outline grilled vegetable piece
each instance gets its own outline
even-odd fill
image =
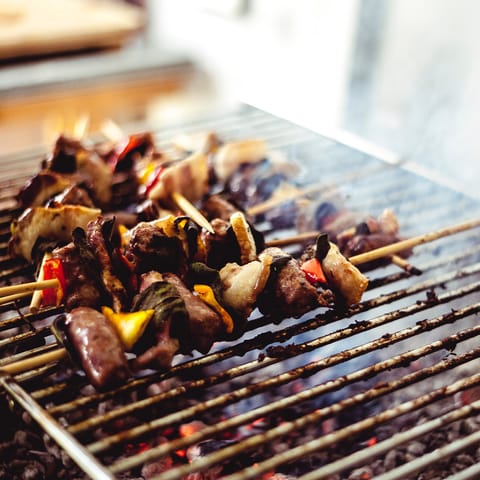
[[[227,307],[232,309],[242,316],[246,318],[251,314],[256,305],[257,298],[261,293],[266,285],[270,272],[270,257],[264,256],[259,260],[255,260],[244,265],[239,265],[235,263],[227,263],[219,272],[222,285],[222,296],[224,303]]]
[[[252,261],[256,259],[257,255],[255,240],[252,233],[249,225],[243,213],[241,212],[236,212],[230,216],[230,223],[238,243],[240,250],[240,261],[242,265]]]
[[[292,317],[296,318],[321,305],[326,306],[330,297],[329,292],[318,292],[316,287],[311,284],[307,279],[296,260],[277,247],[269,247],[262,252],[258,257],[262,259],[266,256],[271,257],[271,274],[263,294],[258,299],[258,307],[263,314],[273,314],[283,318]]]
[[[103,305],[102,310],[103,314],[114,326],[126,350],[130,351],[143,334],[150,320],[154,313],[154,309],[132,312],[122,312],[116,313],[109,307]]]
[[[151,199],[162,201],[168,205],[171,204],[171,196],[172,192],[178,192],[192,202],[198,201],[207,193],[209,188],[208,183],[209,177],[207,156],[201,153],[196,152],[186,158],[163,170],[155,186],[149,190],[148,197]]]
[[[231,334],[234,328],[234,324],[233,320],[231,316],[223,307],[218,301],[215,296],[213,289],[208,285],[202,284],[194,284],[194,290],[203,301],[219,314],[224,324],[226,333]]]
[[[26,209],[18,219],[13,221],[11,227],[12,235],[8,244],[9,251],[12,256],[22,257],[30,262],[32,259],[32,249],[38,239],[54,240],[66,243],[71,240],[71,234],[74,228],[79,227],[86,228],[88,222],[97,218],[101,212],[99,209],[94,209],[78,206],[65,205],[58,208],[35,207]]]
[[[46,206],[50,208],[55,207],[59,207],[62,205],[81,205],[85,207],[92,208],[96,208],[89,194],[85,189],[80,186],[76,185],[70,185],[61,192],[56,195],[48,201]]]
[[[256,139],[246,140],[226,143],[219,148],[214,157],[214,168],[217,178],[222,182],[226,182],[235,170],[242,164],[247,164],[258,163],[267,156],[267,147],[265,141]]]
[[[359,303],[368,285],[368,280],[360,271],[360,270],[346,259],[335,244],[330,243],[330,247],[322,262],[322,267],[329,284],[339,292],[345,300],[347,306]]]
[[[174,286],[163,280],[163,276],[158,272],[153,271],[142,275],[141,291],[134,304],[133,310],[153,310],[154,312],[144,334],[133,350],[138,355],[135,361],[135,367],[139,369],[152,367],[164,370],[170,368],[174,356],[180,348],[180,341],[172,336],[171,331],[178,332],[187,332],[185,327],[187,316],[186,305]]]
[[[172,141],[173,145],[179,150],[191,153],[196,152],[207,154],[214,152],[217,148],[220,142],[215,132],[205,131],[207,132],[199,132],[191,134],[187,134],[185,133],[177,135]]]
[[[68,187],[71,186],[71,181],[67,178],[55,172],[41,171],[35,175],[22,187],[17,196],[21,208],[24,209],[28,207],[42,206],[49,199],[53,196],[63,191]]]
[[[116,331],[109,321],[99,312],[89,307],[80,307],[74,309],[66,315],[65,327],[67,336],[79,358],[82,366],[89,380],[97,389],[101,390],[121,385],[130,377],[130,371],[122,343]]]

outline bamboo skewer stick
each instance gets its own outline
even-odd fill
[[[0,298],[5,298],[5,296],[22,293],[25,294],[30,294],[37,290],[41,290],[49,288],[55,288],[59,286],[59,283],[57,279],[51,279],[47,280],[26,283],[15,285],[10,286],[0,287]]]
[[[413,265],[403,258],[397,255],[391,255],[390,258],[391,262],[404,270],[408,273],[414,275],[421,275],[422,271]]]
[[[194,221],[204,228],[209,232],[213,234],[215,233],[213,228],[209,222],[193,204],[188,200],[184,196],[177,192],[172,192],[171,196],[174,201],[179,208],[187,215],[191,217]]]
[[[358,265],[390,256],[394,255],[402,251],[407,250],[419,245],[433,241],[440,238],[458,233],[475,228],[480,226],[480,219],[469,221],[403,240],[348,258],[353,265]],[[267,246],[284,246],[315,239],[321,233],[318,231],[310,231],[286,238],[276,239],[266,242]],[[397,255],[394,260],[404,265]]]
[[[37,290],[33,292],[32,298],[30,304],[30,312],[34,314],[38,312],[42,301],[42,294],[43,290]],[[39,275],[36,282],[44,281],[44,266],[46,262],[51,256],[50,252],[45,252],[44,256],[43,256],[39,271]]]
[[[5,296],[0,298],[0,305],[1,305],[12,302],[19,299],[29,296],[32,293],[29,291],[25,291],[27,292],[22,292]]]
[[[413,237],[363,253],[349,258],[349,261],[355,265],[357,265],[379,259],[402,251],[407,250],[419,245],[426,243],[451,235],[475,228],[480,226],[480,219],[460,223],[454,226],[444,228],[418,236]]]
[[[24,372],[28,370],[43,366],[51,362],[57,361],[62,359],[67,356],[67,350],[64,348],[60,348],[55,350],[14,362],[1,367],[0,366],[0,370],[9,374],[16,374]]]
[[[246,213],[253,216],[264,213],[273,208],[287,201],[305,196],[311,193],[315,193],[319,191],[324,191],[328,188],[323,184],[315,184],[290,193],[275,198],[269,199],[263,202],[257,204],[249,208]]]
[[[321,232],[319,231],[309,231],[305,232],[289,237],[274,239],[266,242],[266,246],[271,247],[281,247],[316,239]]]
[[[392,261],[403,268],[408,268],[408,262],[395,254],[402,251],[407,250],[419,245],[433,241],[440,238],[458,233],[475,228],[480,226],[480,219],[466,222],[453,226],[440,229],[436,231],[413,237],[348,258],[353,265],[358,265],[390,256],[394,256]],[[7,299],[11,301],[17,298],[21,298],[37,290],[42,290],[48,288],[56,288],[59,284],[57,279],[47,280],[27,283],[18,285],[0,287],[0,303],[5,303]],[[305,232],[307,233],[284,239],[274,240],[266,243],[269,246],[276,246],[296,243],[313,238],[317,237],[320,232]]]

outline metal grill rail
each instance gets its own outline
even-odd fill
[[[475,229],[416,248],[410,261],[424,273],[414,277],[390,264],[367,272],[371,283],[362,303],[342,313],[321,308],[299,319],[251,318],[244,336],[235,343],[219,342],[208,355],[180,358],[169,372],[155,372],[135,379],[115,391],[92,392],[80,375],[66,376],[64,365],[54,363],[14,376],[0,375],[0,381],[19,414],[25,409],[91,478],[128,478],[129,472],[137,479],[143,464],[165,457],[175,457],[175,466],[157,476],[157,480],[183,479],[190,473],[206,471],[217,465],[230,465],[223,474],[226,479],[268,478],[268,472],[284,471],[304,480],[349,478],[355,468],[382,458],[389,451],[424,437],[437,429],[479,414],[480,400],[459,407],[456,396],[480,384],[477,316],[480,310],[480,250]],[[474,200],[402,169],[400,165],[391,165],[251,107],[244,108],[154,132],[159,145],[166,146],[175,133],[213,129],[224,139],[260,137],[301,165],[305,179],[315,171],[326,186],[325,195],[338,194],[350,211],[375,215],[390,207],[398,215],[403,236],[412,236],[480,216],[480,205]],[[56,348],[49,323],[61,310],[52,308],[34,316],[27,312],[27,299],[0,308],[0,367]],[[31,280],[32,268],[10,259],[6,251],[11,218],[18,214],[12,197],[26,178],[38,168],[41,150],[20,153],[14,162],[0,159],[0,172],[3,178],[0,199],[0,277],[5,284]],[[433,450],[373,478],[388,480],[410,478],[437,465],[441,451],[443,460],[480,445],[480,435],[473,432],[438,450]],[[362,439],[400,418],[416,417],[420,411],[426,420],[371,446],[365,446]],[[215,449],[188,463],[176,457],[178,452],[212,440],[219,441]],[[180,425],[200,419],[204,424],[187,436],[179,435]],[[450,479],[476,478],[475,468],[465,468],[463,474],[451,474]],[[332,432],[321,430],[328,419],[336,422]],[[440,405],[432,419],[427,416],[431,405]],[[131,447],[150,442],[145,452]],[[143,131],[145,126],[131,125],[129,131]],[[158,435],[166,437],[165,443],[158,443]],[[345,425],[345,414],[354,412]]]

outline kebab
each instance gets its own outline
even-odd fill
[[[256,258],[256,250],[250,251],[252,244],[249,226],[243,216],[232,214],[230,218],[240,249],[240,264],[235,265],[231,262],[227,262],[219,271],[220,282],[224,285],[230,285],[223,292],[229,307],[245,320],[258,303],[263,311],[268,313],[268,305],[281,305],[281,299],[293,290],[291,286],[296,283],[291,279],[297,279],[297,285],[302,295],[297,295],[297,300],[303,295],[303,302],[297,304],[288,300],[284,300],[290,308],[280,310],[292,316],[298,316],[325,302],[325,298],[319,299],[316,289],[305,280],[305,273],[298,266],[292,258],[277,249],[273,251],[264,251]],[[95,285],[96,296],[89,297],[93,304],[89,307],[83,300],[79,300],[77,292],[82,292],[82,288],[70,288],[70,291],[75,293],[68,294],[68,285],[63,286],[66,308],[70,312],[77,312],[76,308],[90,308],[95,307],[98,311],[98,303],[110,303],[114,310],[106,310],[109,306],[104,306],[105,316],[119,315],[123,314],[122,310],[128,302],[124,299],[128,296],[124,284],[116,278],[110,262],[114,257],[115,249],[107,248],[104,242],[98,242],[100,230],[105,238],[103,230],[106,222],[98,219],[89,223],[90,227],[87,235],[80,233],[84,230],[80,224],[73,231],[73,245],[63,246],[63,250],[57,251],[54,259],[62,261],[68,266],[69,262],[64,259],[70,258],[70,267],[75,264],[78,269],[79,260],[74,257],[83,251],[82,261],[92,255],[92,245],[89,250],[86,238],[95,246],[95,251],[100,252],[100,281],[97,277],[97,282],[85,282],[83,286],[88,293],[87,297],[91,293],[88,289]],[[167,174],[162,175],[154,190],[150,190],[152,199],[170,197],[176,193],[175,188],[186,189],[185,183],[176,183],[176,179],[181,178],[181,173],[190,172],[190,178],[195,165],[205,165],[205,158],[201,155],[188,156],[188,161],[180,162],[167,170]],[[191,290],[187,288],[183,289],[178,282],[183,280],[177,275],[182,272],[173,273],[168,271],[161,274],[163,276],[154,283],[163,282],[171,285],[176,283],[176,291],[181,290],[184,295]],[[332,249],[332,255],[325,255],[324,261],[329,265],[327,257],[335,268],[348,264],[347,260],[342,257],[339,252]],[[348,304],[359,300],[367,284],[366,279],[358,272],[359,283],[358,292],[351,296],[345,295]],[[204,353],[211,347],[211,343],[217,339],[219,328],[215,327],[215,333],[206,341],[200,341],[194,346]],[[161,335],[162,331],[160,327],[158,342],[144,350],[143,354],[150,352],[142,358],[152,357],[152,351],[159,353],[157,346],[168,343]],[[205,172],[200,177],[198,188],[193,188],[190,192],[192,200],[196,200],[205,189]],[[255,279],[255,286],[256,290],[254,295],[244,295],[245,291],[238,287],[244,285],[246,279],[250,280]],[[335,286],[341,293],[343,287],[344,293],[353,285],[346,283],[349,287],[344,286],[339,276],[332,273],[333,269],[329,267],[330,277],[337,282]],[[263,155],[262,145],[257,143],[253,149],[246,151],[253,151],[251,163],[258,162]],[[218,170],[225,175],[232,168],[230,163],[225,160],[225,154],[218,157],[222,160],[217,164],[223,167]],[[75,277],[77,282],[88,277],[84,272],[80,275],[78,271],[71,270],[69,275],[63,276],[67,278]],[[11,245],[14,253],[25,255],[32,242],[27,242],[27,246],[18,251],[15,240]],[[268,269],[274,265],[271,270],[277,273],[277,288],[272,289],[273,277]],[[195,289],[195,284],[194,288],[200,298],[203,290],[203,299],[209,296],[204,287]],[[275,292],[275,302],[265,301],[267,292]],[[20,230],[16,224],[13,237],[18,240]],[[191,330],[201,339],[202,328]],[[226,311],[220,303],[214,299],[218,310]],[[226,317],[224,313],[221,323],[231,326],[233,322],[224,321]],[[224,329],[230,334],[235,328],[228,326]],[[166,332],[165,324],[171,326],[171,318],[170,323],[163,321],[162,327]],[[141,324],[146,325],[146,319],[147,315],[143,315]],[[94,262],[86,261],[84,265],[92,267]],[[83,318],[85,311],[81,310],[78,317]],[[111,297],[105,302],[105,293]],[[350,274],[351,270],[350,266],[345,274]],[[182,348],[191,348],[192,345],[184,346]],[[139,292],[140,296],[147,288]],[[136,304],[137,308],[145,304]],[[181,348],[180,341],[176,348]],[[270,284],[267,290],[267,279]],[[309,290],[302,286],[310,286]],[[168,359],[163,366],[168,365]],[[45,213],[42,209],[37,212]],[[331,261],[336,258],[337,263]],[[144,272],[145,276],[150,272]],[[140,333],[143,329],[137,329]],[[244,144],[240,149],[244,149]],[[289,269],[285,265],[290,265]],[[303,294],[308,291],[308,295]],[[339,260],[343,258],[343,262]],[[81,327],[78,331],[82,331]],[[175,351],[175,347],[171,351]]]

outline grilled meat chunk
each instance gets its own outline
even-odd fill
[[[324,306],[328,305],[331,295],[328,291],[319,293],[316,288],[306,279],[305,275],[300,268],[297,261],[277,247],[269,247],[260,254],[260,259],[268,255],[272,258],[271,274],[266,287],[263,293],[258,299],[257,303],[260,311],[265,314],[273,314],[284,318],[291,317],[298,317],[319,306]]]
[[[165,273],[162,278],[175,287],[183,301],[188,315],[186,331],[178,332],[174,331],[171,333],[179,338],[182,351],[188,352],[192,349],[196,349],[202,353],[207,353],[210,349],[215,341],[219,339],[224,331],[224,325],[222,320],[218,313],[205,304],[201,299],[194,295],[176,275],[171,273]]]
[[[96,151],[85,148],[80,141],[61,135],[57,140],[52,154],[46,163],[46,169],[63,175],[71,184],[78,183],[82,183],[88,186],[91,191],[95,204],[107,209],[111,198],[112,172],[110,168]]]
[[[66,315],[65,327],[67,335],[80,360],[82,366],[89,380],[96,388],[101,390],[121,385],[129,378],[130,372],[121,341],[112,325],[100,312],[88,307],[80,307],[74,309]]]
[[[209,220],[218,219],[229,221],[231,215],[241,210],[221,195],[216,194],[210,196],[202,202],[202,210],[205,215]]]
[[[70,243],[65,246],[52,250],[52,258],[57,258],[61,260],[65,281],[65,290],[63,294],[65,310],[69,311],[82,306],[96,308],[103,304],[107,304],[108,298],[105,292],[98,273],[91,261],[85,258],[85,254],[74,243]]]
[[[142,222],[132,229],[129,244],[126,250],[126,256],[132,264],[136,273],[141,274],[153,270],[164,272],[168,271],[183,275],[187,268],[187,257],[180,239],[176,237],[169,237],[165,235],[161,228],[152,223]]]
[[[114,224],[114,220],[106,220],[99,216],[97,219],[88,223],[87,230],[87,239],[89,245],[95,253],[99,266],[102,281],[106,291],[111,295],[113,311],[118,312],[123,311],[127,309],[129,305],[129,294],[124,286],[116,274],[112,262],[113,246],[111,242],[111,238]]]
[[[394,243],[400,240],[399,235],[399,226],[398,221],[394,213],[390,209],[386,209],[376,218],[369,216],[362,222],[358,224],[353,228],[349,228],[338,235],[335,242],[346,257],[357,255],[380,247]],[[407,251],[402,254],[407,257],[410,252]]]

